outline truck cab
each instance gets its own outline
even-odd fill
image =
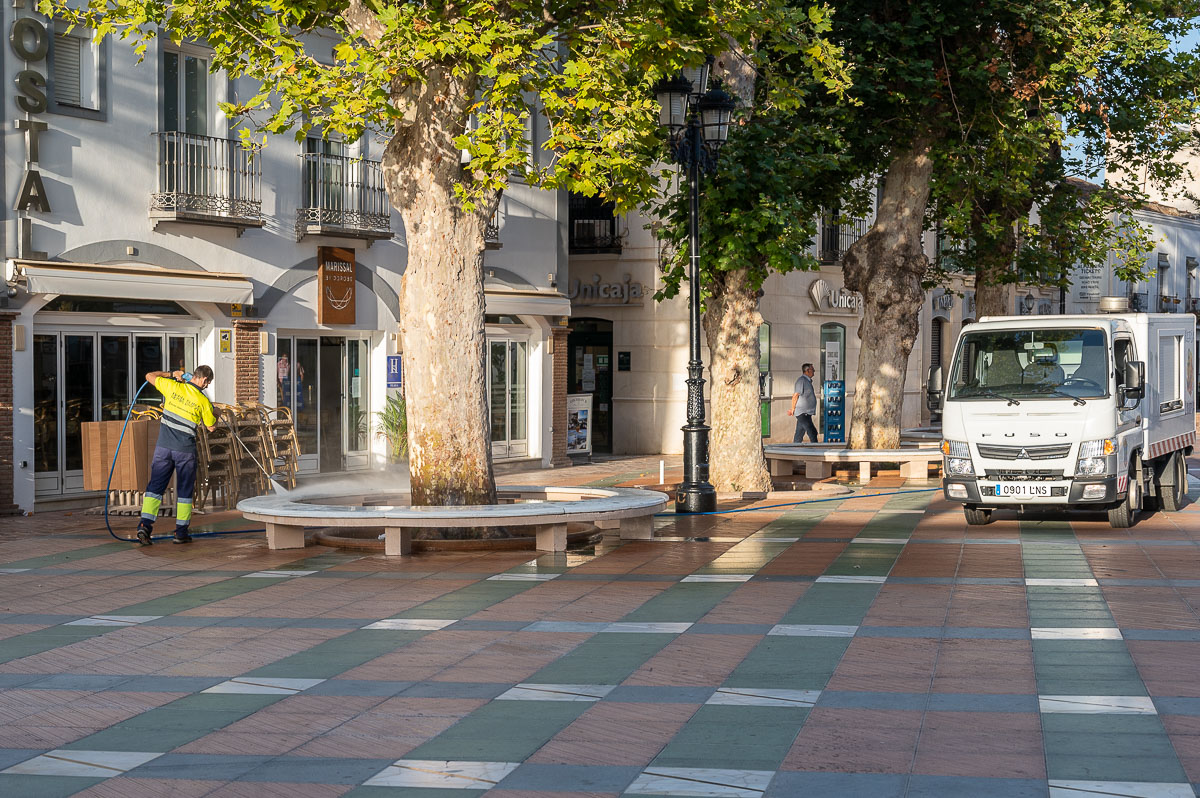
[[[1187,488],[1186,458],[1195,444],[1195,329],[1192,315],[1114,312],[1089,315],[985,318],[962,329],[944,387],[931,379],[929,389],[942,414],[943,489],[946,499],[962,503],[968,524],[988,524],[996,508],[1106,511],[1112,527],[1129,527],[1141,509],[1177,510],[1184,502]],[[1117,301],[1107,300],[1101,307],[1119,307]]]

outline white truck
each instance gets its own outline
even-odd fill
[[[1191,314],[1128,313],[1124,298],[1105,297],[1096,315],[987,317],[962,329],[944,390],[935,368],[930,370],[929,406],[942,412],[943,491],[946,499],[963,503],[967,524],[989,524],[994,509],[1106,510],[1112,528],[1130,527],[1140,509],[1179,510],[1187,495],[1186,457],[1195,446],[1195,317]]]

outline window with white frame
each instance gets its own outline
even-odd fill
[[[78,28],[68,31],[65,23],[56,21],[51,54],[52,97],[56,110],[77,109],[88,111],[101,111],[101,71],[100,46],[93,40],[92,31],[86,28]]]
[[[162,131],[178,131],[190,134],[204,136],[209,135],[209,116],[210,90],[209,59],[205,56],[181,50],[165,49],[162,54]]]

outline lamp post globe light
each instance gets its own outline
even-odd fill
[[[716,491],[709,482],[708,448],[710,427],[705,423],[703,363],[701,359],[700,314],[699,178],[701,172],[711,171],[715,166],[720,149],[727,139],[730,121],[735,104],[733,98],[719,87],[709,89],[708,83],[713,61],[711,57],[701,66],[683,70],[678,76],[660,81],[654,89],[660,105],[660,123],[668,130],[671,159],[687,169],[690,198],[689,229],[689,355],[687,386],[687,424],[682,428],[684,435],[684,478],[676,496],[676,513],[710,512],[716,509]]]

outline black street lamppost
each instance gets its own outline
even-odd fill
[[[676,513],[710,512],[716,509],[716,491],[709,482],[708,446],[710,427],[705,423],[703,363],[701,359],[700,318],[699,176],[701,171],[712,171],[721,147],[727,141],[730,121],[735,104],[733,98],[719,87],[707,88],[713,60],[711,56],[703,66],[683,70],[676,78],[661,80],[654,90],[660,105],[660,123],[669,130],[671,158],[687,169],[690,194],[689,243],[690,266],[689,283],[689,332],[690,352],[687,383],[687,424],[682,428],[684,435],[684,479],[676,495]]]

